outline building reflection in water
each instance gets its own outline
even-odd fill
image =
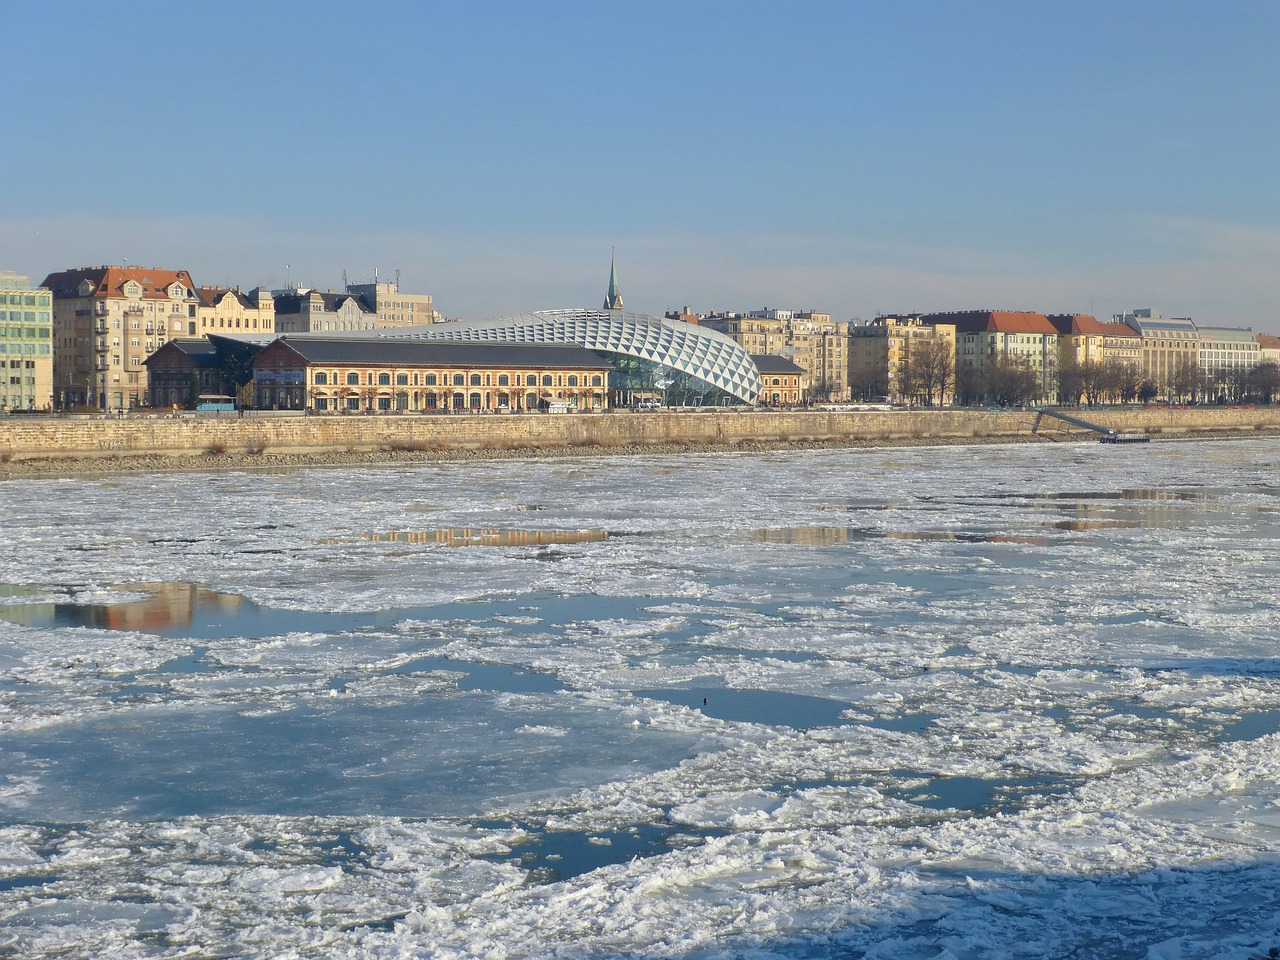
[[[159,634],[190,625],[199,615],[239,613],[248,601],[239,595],[221,593],[191,582],[157,583],[117,585],[111,589],[145,594],[144,598],[116,603],[51,603],[15,604],[0,608],[0,618],[27,626],[75,626]]]
[[[383,543],[433,544],[450,547],[483,546],[532,546],[594,542],[609,540],[609,532],[601,530],[573,531],[556,531],[468,528],[444,528],[430,531],[400,531],[362,534],[361,540]],[[344,541],[333,539],[324,542],[328,545],[337,545]]]

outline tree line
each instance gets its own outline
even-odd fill
[[[1144,376],[1138,364],[1118,358],[1079,361],[1071,347],[1064,345],[1056,364],[1046,372],[1022,356],[991,356],[983,367],[957,366],[947,340],[922,338],[914,341],[893,371],[892,385],[889,369],[851,370],[851,396],[863,400],[885,397],[920,406],[941,406],[951,397],[956,405],[1010,406],[1037,403],[1051,403],[1070,406],[1163,401],[1174,403],[1247,403],[1272,404],[1280,395],[1280,364],[1267,359],[1252,367],[1221,371],[1202,370],[1193,358],[1181,357],[1167,376],[1159,381]]]

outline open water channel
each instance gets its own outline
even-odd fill
[[[1280,620],[1277,614],[1280,442],[1262,439],[1127,446],[1061,444],[539,460],[0,481],[0,955],[23,957],[536,957],[1255,958],[1280,945]]]

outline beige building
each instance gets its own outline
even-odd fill
[[[430,324],[440,319],[434,309],[431,294],[408,294],[400,291],[398,281],[380,281],[375,278],[374,282],[359,284],[346,284],[347,293],[358,296],[374,314],[376,327],[400,327]]]
[[[925,345],[941,344],[953,373],[955,368],[956,329],[954,324],[926,324],[916,315],[882,315],[865,324],[850,326],[848,379],[853,399],[873,399],[881,397],[894,401],[910,400],[918,385],[912,387],[906,381],[917,379],[908,375],[912,362],[922,360]],[[954,385],[954,372],[946,390],[942,402],[951,402]]]
[[[275,329],[278,334],[321,333],[339,333],[376,329],[379,320],[372,309],[356,294],[300,288],[292,291],[278,291],[274,293]]]
[[[1058,332],[1058,344],[1061,360],[1071,356],[1078,365],[1102,362],[1105,357],[1106,331],[1093,315],[1069,314],[1071,315],[1047,315],[1048,320]]]
[[[49,410],[56,402],[52,377],[53,349],[52,324],[52,295],[48,289],[30,287],[29,277],[6,271],[0,271],[0,412]]]
[[[1104,340],[1103,353],[1105,362],[1120,363],[1128,364],[1140,370],[1142,361],[1142,337],[1132,328],[1123,322],[1100,323],[1103,330]]]
[[[1260,332],[1257,336],[1259,351],[1260,362],[1280,363],[1280,337]]]
[[[726,334],[751,355],[773,354],[787,358],[805,371],[804,389],[810,399],[842,401],[849,398],[848,369],[849,323],[831,321],[830,314],[769,308],[745,314],[712,315],[701,320],[701,324]]]
[[[199,302],[197,308],[197,324],[193,334],[199,336],[210,334],[231,337],[260,337],[273,335],[275,331],[275,309],[273,296],[269,291],[259,287],[246,294],[235,288],[200,286],[196,291]]]
[[[200,301],[188,271],[136,266],[101,266],[68,270],[48,275],[43,284],[53,293],[54,389],[65,407],[86,406],[109,411],[125,411],[144,402],[148,387],[145,359],[171,338],[194,335]]]
[[[608,363],[597,354],[574,344],[466,343],[427,340],[349,339],[321,337],[280,337],[253,358],[255,405],[261,408],[308,409],[318,412],[557,412],[604,410],[608,405]]]
[[[1143,379],[1152,383],[1164,397],[1187,396],[1198,379],[1199,332],[1190,318],[1163,318],[1158,311],[1143,308],[1115,317],[1114,321],[1127,325],[1141,337],[1141,356],[1140,363]]]

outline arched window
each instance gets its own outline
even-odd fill
[[[526,380],[526,384],[529,386],[537,386],[537,377],[533,374],[528,374]]]
[[[478,392],[471,392],[469,396],[469,405],[472,410],[479,410],[481,407],[481,394]]]
[[[396,375],[396,384],[399,386],[407,386],[409,383],[409,377],[407,373],[400,373]]]
[[[548,387],[553,385],[553,379],[551,375],[543,375],[542,380],[542,385]]]
[[[389,373],[385,372],[378,374],[377,383],[381,386],[389,386],[391,382],[391,377]]]
[[[498,386],[509,386],[510,380],[509,375],[505,374],[498,374]]]
[[[597,374],[592,376],[591,385],[595,387],[599,387],[603,385],[601,376]]]
[[[458,386],[465,386],[465,377],[462,373],[457,373],[453,375],[453,385]]]
[[[437,377],[435,373],[426,373],[424,380],[424,385],[429,386],[433,386],[437,385]]]
[[[314,383],[317,385],[327,385],[328,381],[327,374],[324,372],[316,372],[314,375]]]
[[[568,378],[567,386],[572,387],[578,387],[578,377],[575,375],[570,375]]]
[[[346,382],[349,385],[359,385],[359,374],[354,372],[347,373]]]
[[[470,374],[470,386],[480,386],[482,381],[481,380],[481,375],[477,373]]]

